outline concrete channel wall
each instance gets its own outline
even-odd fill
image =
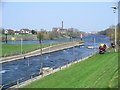
[[[10,88],[20,88],[33,82],[34,81],[39,80],[48,75],[52,74],[61,70],[64,70],[66,68],[70,67],[70,66],[80,62],[87,59],[95,54],[92,54],[88,56],[79,60],[73,62],[65,65],[59,68],[52,70],[49,72],[39,76],[33,78],[21,83],[18,82],[18,84]]]
[[[55,45],[48,47],[42,49],[42,54],[50,53],[53,52],[65,49],[71,48],[75,46],[79,46],[85,44],[82,42],[74,41],[72,42],[68,42],[60,44]],[[12,56],[6,57],[0,59],[0,63],[8,62],[11,61],[15,60],[22,59],[25,57],[28,58],[26,57],[38,56],[36,55],[41,55],[41,49],[37,50],[24,54]]]

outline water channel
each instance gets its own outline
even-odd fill
[[[98,49],[100,43],[104,43],[108,45],[109,47],[110,45],[110,41],[108,37],[107,36],[95,35],[90,35],[86,37],[84,37],[85,44],[84,45],[86,46],[79,46],[68,49],[55,52],[42,55],[43,56],[35,56],[24,59],[22,59],[14,61],[8,62],[1,64],[2,67],[2,71],[1,69],[0,73],[2,76],[2,83],[0,83],[1,85],[5,85],[6,84],[14,81],[19,79],[23,77],[26,77],[23,81],[30,79],[30,75],[37,73],[36,76],[39,73],[41,65],[43,67],[50,67],[54,69],[55,69],[64,65],[65,64],[70,63],[76,60],[78,60],[91,54],[96,52]],[[95,49],[88,49],[87,46],[89,45],[93,45],[97,48]],[[95,39],[94,41],[92,40]]]

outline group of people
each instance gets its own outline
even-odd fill
[[[111,48],[115,48],[115,46],[114,42],[111,42]]]
[[[105,52],[106,52],[107,46],[106,44],[100,44],[99,49],[99,53],[102,54]]]
[[[103,54],[107,51],[105,50],[109,47],[105,44],[100,44],[99,49],[99,53],[101,54]],[[111,48],[115,48],[115,45],[112,41],[111,44]]]

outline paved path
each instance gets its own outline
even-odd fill
[[[84,44],[76,41],[73,42],[69,42],[61,44],[55,45],[45,48],[43,48],[42,51],[41,50],[41,49],[39,49],[25,54],[12,56],[1,58],[0,63],[7,62],[15,60],[24,58],[25,57],[29,57],[34,56],[41,55],[41,52],[42,52],[42,54],[53,52],[65,49],[71,48],[75,46],[79,46]]]

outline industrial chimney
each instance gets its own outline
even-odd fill
[[[62,22],[62,30],[63,28],[63,20]]]

